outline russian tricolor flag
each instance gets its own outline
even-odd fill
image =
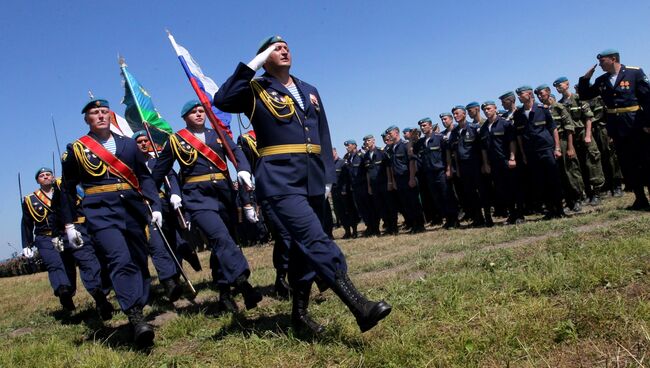
[[[194,88],[198,96],[201,101],[209,101],[215,115],[219,118],[221,127],[232,137],[233,135],[230,127],[231,119],[231,114],[223,112],[218,109],[212,104],[213,96],[218,90],[217,84],[210,78],[204,74],[200,66],[186,49],[177,43],[169,31],[167,31],[169,39],[178,57],[180,62],[184,69],[186,74]]]

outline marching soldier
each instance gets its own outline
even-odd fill
[[[233,239],[234,213],[234,193],[227,178],[228,170],[225,159],[226,145],[233,151],[238,167],[238,179],[249,192],[253,188],[249,165],[243,153],[228,135],[224,135],[226,142],[222,142],[215,131],[205,127],[206,112],[198,100],[190,100],[183,105],[180,114],[187,126],[169,137],[169,142],[161,153],[152,175],[157,184],[161,185],[164,177],[170,172],[175,161],[179,162],[182,181],[183,204],[190,216],[191,220],[207,237],[212,248],[210,260],[213,280],[219,290],[219,305],[221,310],[231,312],[237,311],[237,305],[233,299],[234,293],[242,293],[247,310],[255,308],[263,296],[248,282],[250,271],[246,258]],[[247,218],[254,220],[256,216],[255,209],[249,205],[245,205],[244,210]]]
[[[649,173],[650,169],[650,120],[647,115],[650,110],[650,86],[648,78],[641,68],[628,66],[621,64],[620,55],[617,50],[607,49],[597,55],[598,63],[605,73],[594,80],[594,84],[590,84],[590,80],[595,71],[596,65],[590,68],[583,77],[579,78],[578,91],[581,98],[589,100],[596,97],[601,96],[606,107],[605,119],[608,133],[614,142],[624,178],[626,183],[635,193],[635,201],[629,208],[633,210],[646,210],[650,208],[644,187],[650,185]]]
[[[582,175],[586,192],[590,205],[598,205],[600,202],[599,196],[605,183],[601,162],[601,154],[595,141],[592,137],[593,131],[593,119],[594,115],[588,103],[579,101],[579,96],[571,93],[567,77],[560,77],[554,81],[553,85],[562,96],[559,103],[564,105],[568,110],[575,124],[574,146],[582,169]]]
[[[289,74],[291,55],[287,43],[277,35],[264,40],[256,56],[248,65],[240,63],[234,73],[221,87],[214,97],[215,106],[223,111],[235,113],[245,113],[250,120],[257,134],[260,157],[255,172],[259,197],[268,200],[275,213],[296,241],[297,245],[290,248],[290,278],[293,292],[292,322],[296,328],[306,328],[316,334],[324,329],[309,316],[307,309],[311,286],[316,274],[345,303],[355,316],[361,331],[367,331],[390,313],[392,307],[383,301],[377,302],[368,300],[356,288],[348,276],[345,258],[338,246],[323,231],[317,212],[322,211],[323,196],[330,190],[335,175],[329,129],[322,101],[316,88]],[[254,79],[256,71],[263,66],[267,72],[260,78]]]
[[[148,249],[152,262],[157,273],[160,284],[165,288],[167,298],[172,302],[177,301],[180,297],[182,292],[182,288],[179,282],[179,272],[170,254],[163,241],[163,239],[155,225],[149,224],[149,235]],[[160,186],[166,190],[160,190],[158,194],[161,200],[161,206],[164,223],[163,229],[165,237],[176,253],[178,248],[176,242],[176,232],[173,225],[176,221],[174,210],[180,208],[181,201],[180,192],[177,175],[172,169],[167,176],[171,187]],[[145,131],[138,131],[132,135],[144,157],[146,164],[150,171],[154,169],[157,160],[149,154],[149,149],[152,147]]]
[[[274,242],[273,251],[273,264],[276,271],[276,277],[274,285],[274,291],[277,297],[281,299],[288,299],[291,291],[290,287],[287,281],[287,276],[289,264],[289,254],[290,244],[292,241],[291,236],[272,211],[268,201],[260,200],[263,214]],[[254,170],[260,157],[257,148],[257,138],[254,130],[250,130],[238,137],[238,145]]]
[[[135,343],[140,346],[150,345],[154,338],[154,330],[144,319],[142,309],[149,299],[150,277],[147,264],[147,225],[153,221],[160,227],[162,223],[161,208],[157,190],[142,155],[133,139],[110,133],[109,103],[102,99],[93,99],[81,109],[90,132],[67,146],[67,152],[62,163],[63,171],[63,195],[67,196],[63,213],[66,233],[69,241],[76,245],[82,244],[82,237],[74,223],[76,216],[75,202],[77,185],[81,184],[85,193],[82,204],[86,218],[86,224],[99,250],[108,263],[111,281],[121,308],[126,314],[133,329]]]
[[[50,284],[55,294],[59,299],[64,310],[71,311],[75,309],[73,298],[74,293],[61,254],[55,249],[53,234],[56,224],[52,207],[52,198],[54,194],[54,177],[51,169],[43,167],[36,171],[35,179],[40,188],[33,193],[26,196],[23,200],[21,230],[22,236],[23,256],[29,259],[34,256],[33,247],[37,249],[42,258],[47,270]]]

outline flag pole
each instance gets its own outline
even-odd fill
[[[118,55],[118,62],[126,83],[132,96],[146,132],[149,140],[154,152],[155,157],[159,158],[158,152],[155,146],[155,142],[148,127],[148,123],[145,119],[139,104],[135,95],[131,84],[126,76],[125,70],[127,66],[124,58]],[[184,271],[165,235],[162,228],[156,224],[155,225],[163,241],[183,278],[185,279],[193,294],[196,295],[197,293],[191,281]],[[179,207],[176,211],[180,223],[183,230],[187,230],[187,224]],[[165,174],[164,179],[168,188],[171,188],[170,182]],[[151,214],[153,212],[149,204],[147,202],[147,206]]]
[[[223,147],[228,158],[237,170],[238,165],[231,147],[227,143],[224,133],[219,124],[219,123],[223,124],[219,118],[214,113],[212,109],[212,104],[201,91],[200,88],[196,82],[191,76],[190,71],[181,63],[187,77],[192,87],[200,101],[213,128],[216,132],[223,143]],[[171,32],[166,29],[167,34],[172,37]]]
[[[18,174],[18,185],[19,189],[20,201],[21,207],[23,203],[23,195],[21,181],[21,176],[19,171]]]

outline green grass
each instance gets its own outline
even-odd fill
[[[208,288],[210,271],[188,272],[199,288],[199,305],[186,307],[176,313],[163,301],[144,311],[156,322],[156,345],[149,351],[134,350],[128,342],[125,316],[121,313],[103,327],[93,315],[91,299],[82,291],[75,298],[79,308],[69,319],[59,320],[58,301],[52,296],[45,273],[1,280],[0,367],[203,367],[331,367],[451,367],[626,367],[644,366],[650,343],[650,214],[620,210],[629,198],[608,201],[597,211],[561,220],[532,221],[517,227],[496,227],[492,229],[431,230],[424,234],[340,241],[349,263],[352,278],[371,298],[384,298],[393,305],[393,313],[375,329],[361,335],[352,316],[329,290],[323,303],[310,305],[312,316],[326,325],[328,331],[321,337],[295,335],[289,321],[290,303],[267,297],[257,309],[236,315],[212,316],[216,293]],[[252,283],[267,287],[274,279],[270,247],[244,249],[253,271]]]

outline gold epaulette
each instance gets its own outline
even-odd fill
[[[641,67],[631,66],[627,66],[626,64],[626,68],[628,69],[639,70],[640,68]]]

